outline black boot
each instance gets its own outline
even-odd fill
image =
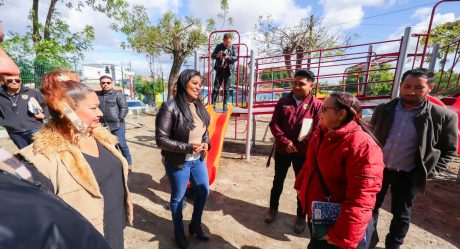
[[[175,232],[175,241],[177,246],[181,249],[185,249],[189,248],[188,245],[188,243],[185,236],[185,234],[182,230],[182,232]]]
[[[190,235],[196,235],[197,238],[202,241],[208,241],[209,239],[209,235],[202,230],[201,225],[201,224],[196,225],[192,223],[189,226],[189,231]]]

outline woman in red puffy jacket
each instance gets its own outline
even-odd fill
[[[374,137],[359,117],[361,106],[359,102],[353,95],[346,93],[332,93],[324,101],[321,109],[319,122],[320,128],[316,130],[309,144],[306,161],[296,180],[295,186],[304,211],[308,216],[310,221],[312,217],[312,201],[321,201],[341,204],[341,210],[337,220],[327,230],[327,234],[319,238],[312,236],[308,249],[335,248],[367,248],[369,243],[362,237],[372,232],[373,227],[370,223],[377,193],[381,188],[384,164],[382,152]],[[310,234],[312,234],[312,227],[309,221]],[[321,175],[324,181],[321,183]]]

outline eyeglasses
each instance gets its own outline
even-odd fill
[[[332,109],[339,110],[339,108],[331,106],[322,106],[320,110],[323,114],[324,113],[329,109]]]
[[[102,81],[100,82],[103,86],[103,84],[108,84],[109,85],[113,82],[106,81]]]
[[[13,82],[17,83],[21,83],[23,81],[20,79],[8,79],[4,81],[7,83],[13,83]]]

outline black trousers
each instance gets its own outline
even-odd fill
[[[292,155],[287,154],[275,153],[275,174],[271,191],[270,200],[270,208],[277,210],[279,205],[279,201],[281,194],[283,190],[284,181],[286,177],[288,170],[292,163],[294,170],[296,178],[300,171],[305,161],[305,157],[300,157]],[[297,196],[297,217],[305,218],[307,216],[302,213],[302,209],[299,198]]]
[[[391,193],[391,212],[393,215],[390,226],[389,232],[386,237],[385,242],[385,248],[390,249],[397,249],[402,245],[409,228],[411,215],[411,209],[414,201],[418,194],[418,192],[411,180],[407,172],[398,172],[385,169],[384,172],[383,182],[381,191],[377,194],[376,204],[373,213],[374,226],[376,228],[379,214],[379,209],[382,205],[386,194],[390,187]],[[375,242],[378,241],[377,228],[375,229],[371,240]]]
[[[226,72],[222,72],[218,71],[216,74],[216,77],[213,85],[212,96],[212,104],[216,104],[217,100],[217,99],[221,85],[224,84],[223,104],[227,104],[228,98],[229,89],[231,84],[231,74]]]

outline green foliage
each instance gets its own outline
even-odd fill
[[[227,0],[221,0],[220,2],[220,6],[221,12],[216,16],[221,20],[221,24],[220,29],[222,29],[224,28],[226,23],[228,23],[229,26],[233,26],[233,18],[228,16],[229,12],[229,1]]]
[[[287,71],[276,71],[274,72],[270,71],[265,71],[267,72],[262,72],[260,76],[259,76],[262,81],[266,81],[273,80],[275,81],[289,78]],[[288,81],[284,82],[279,82],[273,83],[273,87],[276,88],[289,88],[291,87],[291,83]]]
[[[446,71],[443,72],[439,71],[435,73],[435,78],[434,82],[435,86],[434,85],[433,93],[438,94],[436,93],[440,92],[442,96],[447,96],[452,94],[457,93],[460,91],[460,86],[457,86],[457,82],[459,82],[459,79],[460,73],[454,73],[450,74],[450,72]],[[450,83],[448,87],[449,78],[450,76]]]
[[[367,85],[366,96],[383,96],[390,95],[394,76],[391,69],[392,66],[389,64],[379,64],[371,67],[371,72],[369,73],[368,82],[376,82]],[[345,84],[355,84],[359,82],[362,83],[365,81],[365,75],[362,68],[351,68],[347,71],[348,75],[345,80]],[[350,86],[346,86],[345,91],[351,93],[357,93],[358,87],[357,85],[352,85]],[[364,87],[361,84],[360,87]]]
[[[80,11],[84,8],[87,7],[104,14],[109,17],[116,17],[121,10],[127,7],[127,2],[124,0],[89,0],[65,1],[51,0],[48,10],[46,19],[42,22],[38,18],[36,14],[40,6],[39,0],[33,0],[33,6],[29,13],[28,17],[30,24],[25,34],[13,33],[9,33],[9,39],[5,41],[2,46],[9,55],[19,64],[21,68],[27,75],[34,74],[35,82],[39,82],[43,73],[51,68],[63,67],[68,68],[75,64],[83,58],[83,52],[89,50],[95,37],[93,26],[86,25],[80,32],[72,32],[69,25],[57,10],[57,5],[60,3],[64,4],[66,8],[73,9]],[[0,0],[0,5],[4,2]]]
[[[457,48],[457,53],[460,53],[460,48],[454,44],[448,47],[448,45],[460,40],[460,20],[452,22],[448,22],[437,26],[432,30],[431,35],[429,41],[429,45],[440,44],[440,50],[437,58],[443,58],[446,54],[454,53]],[[449,70],[452,70],[460,60],[460,56],[456,56],[458,57],[452,63],[452,65]],[[421,43],[425,45],[426,37],[423,37]],[[442,60],[440,62],[442,66],[448,62]]]
[[[166,83],[160,78],[154,79],[156,80],[150,81],[146,80],[139,76],[136,76],[134,80],[134,86],[135,92],[139,94],[144,97],[144,101],[145,100],[149,103],[154,103],[155,101],[155,97],[156,95],[164,92],[166,88]]]
[[[163,53],[172,54],[173,62],[168,82],[168,97],[172,98],[172,88],[174,83],[177,79],[182,65],[186,57],[190,56],[196,48],[206,43],[207,39],[206,31],[198,18],[188,17],[181,18],[170,12],[165,13],[159,20],[156,25],[152,25],[144,7],[140,6],[133,6],[131,13],[125,12],[126,17],[135,17],[133,18],[125,18],[122,27],[114,26],[115,30],[120,30],[127,35],[127,43],[122,44],[122,48],[131,48],[137,52],[149,55],[153,55]]]

